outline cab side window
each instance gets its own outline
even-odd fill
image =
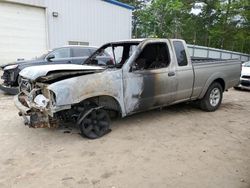
[[[52,54],[56,57],[53,59],[68,58],[70,57],[70,49],[68,48],[60,48],[62,49],[58,49],[50,53],[49,55],[53,55]]]
[[[154,43],[146,45],[139,56],[135,62],[135,68],[133,69],[140,70],[148,70],[164,68],[168,66],[170,62],[170,58],[169,51],[167,45],[168,44],[161,42],[163,43]]]
[[[186,52],[183,44],[181,41],[174,41],[173,43],[177,59],[178,65],[181,66],[186,66],[188,64]]]

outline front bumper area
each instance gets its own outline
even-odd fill
[[[0,78],[1,76],[0,85],[0,89],[6,93],[11,95],[15,95],[19,93],[19,89],[17,85],[16,84],[16,73],[12,71],[11,72],[9,71],[4,71],[2,68],[0,71]]]
[[[18,94],[19,90],[19,88],[17,87],[9,87],[5,85],[1,84],[0,85],[0,89],[6,93],[11,94],[9,95],[14,95]]]
[[[250,90],[250,79],[241,78],[240,80],[240,84],[236,87],[240,88]]]
[[[55,128],[59,126],[58,120],[50,116],[45,112],[43,112],[37,109],[28,107],[27,102],[27,97],[21,93],[14,97],[14,101],[15,105],[19,111],[19,113],[18,114],[23,117],[24,121],[24,124],[30,126],[28,127],[37,128]]]

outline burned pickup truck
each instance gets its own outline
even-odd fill
[[[79,127],[82,135],[92,139],[100,137],[110,132],[110,115],[115,112],[123,117],[136,113],[152,109],[188,101],[197,101],[201,109],[209,112],[214,111],[220,106],[222,100],[223,92],[239,83],[241,71],[241,62],[237,60],[225,60],[199,59],[191,60],[188,54],[186,45],[183,40],[171,39],[133,39],[135,40],[122,41],[105,44],[86,60],[85,65],[56,65],[35,67],[29,67],[20,72],[21,77],[20,92],[15,98],[15,103],[20,112],[19,113],[24,119],[26,124],[32,127],[38,128],[43,127],[57,127],[65,123],[69,122]],[[96,57],[102,55],[104,51],[109,52],[116,64],[103,66],[99,65]]]

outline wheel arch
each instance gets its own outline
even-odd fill
[[[215,80],[211,83],[211,84],[215,82],[217,82],[221,85],[223,93],[225,90],[225,83],[224,79],[220,78],[219,78]]]
[[[226,83],[223,75],[215,75],[211,77],[210,77],[205,84],[205,85],[201,93],[198,98],[201,99],[203,98],[207,91],[209,87],[212,83],[217,82],[222,86],[222,91],[224,92],[226,88]]]
[[[92,102],[99,106],[103,106],[104,108],[108,110],[112,110],[117,112],[122,115],[124,114],[124,111],[118,99],[113,96],[107,95],[96,95],[98,96],[94,96],[87,98],[83,99],[80,103],[77,104],[88,102]]]

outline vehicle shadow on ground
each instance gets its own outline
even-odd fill
[[[250,87],[249,89],[241,88],[234,88],[235,91],[237,91],[241,92],[239,91],[244,92],[250,92]]]
[[[118,118],[112,119],[111,130],[120,132],[127,129],[128,126],[133,129],[138,127],[143,128],[143,126],[161,126],[156,123],[164,118],[174,119],[182,122],[183,118],[187,118],[190,116],[196,116],[198,117],[203,114],[207,113],[198,108],[197,104],[189,103],[182,103],[173,105],[148,111],[142,112],[128,116],[124,118]],[[80,131],[77,125],[65,125],[58,128],[52,129],[54,128],[36,129],[40,135],[47,134],[51,135],[64,139],[64,135],[67,137],[72,137],[72,139],[82,139],[82,136],[80,135]],[[242,105],[234,102],[229,102],[223,101],[219,109],[220,110],[227,111],[232,109],[237,110],[243,110],[246,108]],[[5,95],[2,99],[6,100],[13,97],[9,95]],[[88,140],[86,137],[84,140]],[[247,91],[241,91],[244,92],[249,92]]]
[[[0,91],[0,99],[9,99],[14,97],[16,95],[11,95],[2,91],[1,89]]]
[[[191,114],[196,115],[194,114],[205,113],[202,111],[194,104],[180,103],[182,104],[178,104],[166,107],[160,108],[131,115],[124,118],[113,118],[112,120],[111,129],[114,131],[118,131],[122,129],[126,129],[127,126],[134,127],[138,126],[139,123],[140,125],[141,126],[142,126],[146,123],[154,123],[155,120],[168,116],[170,117],[170,116],[174,115],[178,117],[179,116],[185,116]],[[80,135],[80,131],[77,125],[67,124],[69,125],[65,125],[53,130],[54,129],[46,129],[46,132],[53,132],[53,134],[56,132],[61,134],[76,134],[80,136],[78,137],[83,137]]]

